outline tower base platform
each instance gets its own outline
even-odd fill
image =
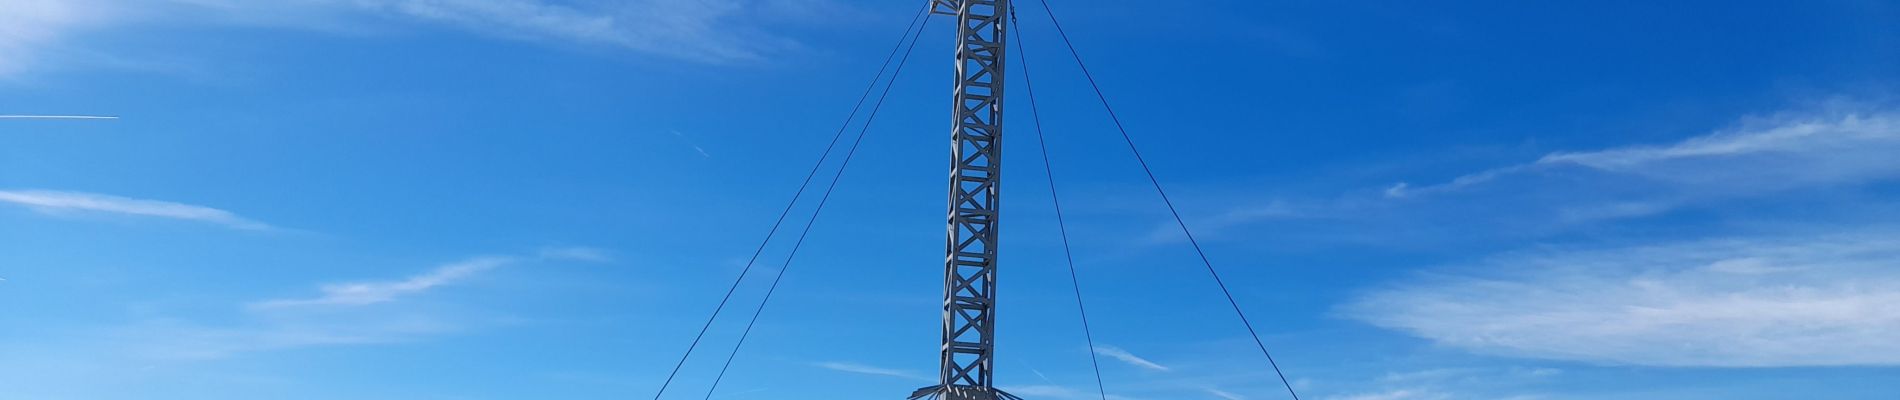
[[[921,400],[925,399],[936,400],[1022,400],[1021,398],[1007,393],[999,389],[960,385],[934,385],[916,390],[908,399],[913,400]]]

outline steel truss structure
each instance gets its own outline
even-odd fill
[[[941,400],[1021,400],[992,386],[997,270],[997,239],[1005,53],[1009,0],[931,0],[934,14],[953,15],[958,21],[957,34],[955,98],[945,267],[940,384],[919,389],[910,398],[932,397]]]

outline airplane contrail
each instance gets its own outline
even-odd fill
[[[81,115],[0,115],[0,119],[35,119],[58,120],[115,120],[120,118],[116,116],[103,116]]]

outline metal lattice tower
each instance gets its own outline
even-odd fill
[[[940,384],[916,390],[910,398],[935,397],[940,400],[1021,400],[992,386],[996,292],[997,237],[1004,77],[1004,60],[1009,0],[932,0],[932,14],[951,15],[958,19],[957,34],[955,99],[945,272]]]

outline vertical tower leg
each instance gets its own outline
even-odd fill
[[[945,268],[940,384],[914,391],[912,399],[935,395],[940,400],[977,400],[1018,399],[993,387],[992,380],[996,294],[997,239],[1006,30],[1009,9],[1007,0],[933,0],[933,13],[953,15],[958,19],[954,113]]]

